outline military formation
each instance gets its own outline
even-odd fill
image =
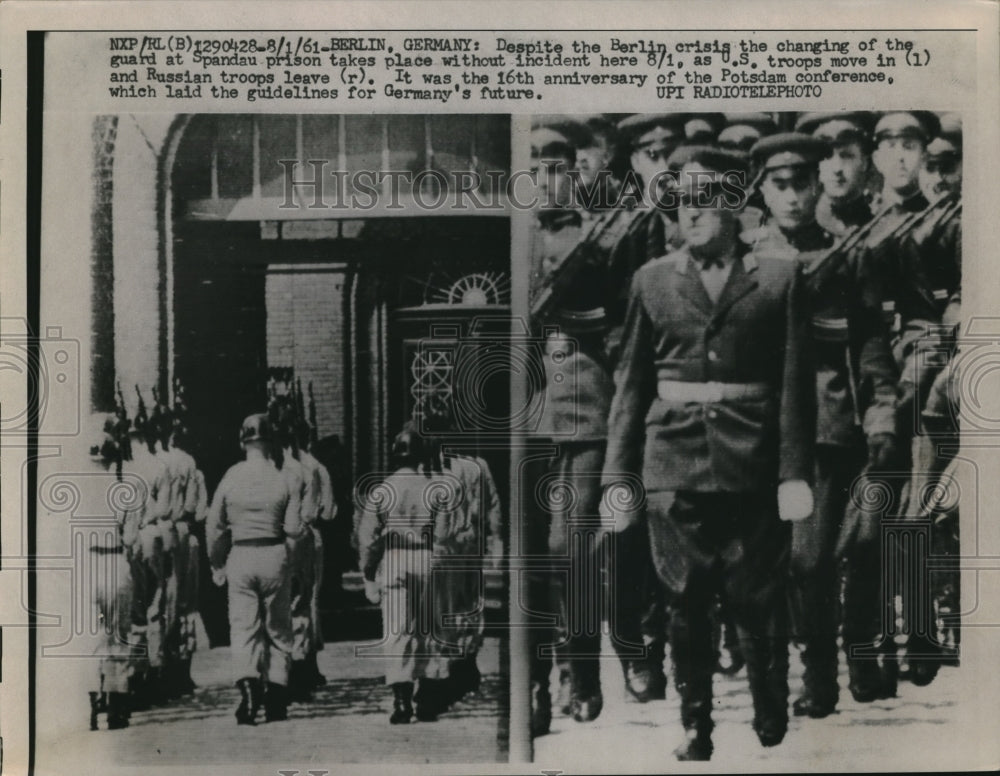
[[[114,552],[119,558],[115,571],[94,595],[105,626],[97,686],[91,693],[91,729],[98,729],[100,713],[106,713],[108,729],[128,727],[130,712],[166,704],[195,690],[190,668],[196,647],[202,558],[207,559],[213,583],[227,588],[234,679],[241,696],[236,715],[238,724],[254,724],[261,707],[266,721],[285,720],[289,702],[304,702],[326,681],[317,667],[317,652],[323,648],[318,596],[323,574],[323,545],[317,521],[332,520],[336,512],[330,473],[310,452],[315,437],[314,402],[310,391],[310,420],[301,383],[270,381],[267,412],[248,416],[238,434],[246,459],[229,468],[210,501],[205,479],[194,458],[189,414],[181,384],[175,381],[172,407],[153,388],[153,409],[147,412],[144,394],[136,385],[136,414],[130,419],[122,390],[118,388],[115,414],[105,421],[103,442],[91,449],[92,457],[133,491],[116,515],[120,540],[113,548],[92,547],[93,552]]]
[[[763,747],[778,745],[787,733],[789,714],[823,719],[837,709],[839,652],[845,650],[851,696],[860,704],[894,696],[902,678],[926,686],[944,663],[958,660],[958,575],[934,583],[932,608],[898,572],[912,548],[881,526],[884,518],[930,526],[933,554],[958,553],[956,508],[935,489],[952,463],[938,442],[956,439],[961,247],[961,122],[955,114],[842,112],[797,114],[653,114],[537,117],[531,136],[537,187],[530,307],[537,333],[545,337],[543,415],[536,437],[552,444],[552,455],[539,463],[523,520],[533,551],[568,559],[576,571],[536,574],[532,609],[554,614],[557,627],[532,630],[531,721],[534,736],[547,733],[554,713],[586,722],[601,714],[600,623],[606,618],[631,698],[643,703],[665,698],[664,654],[668,646],[686,741],[674,752],[679,760],[708,760],[712,753],[712,674],[745,670],[753,702],[753,727]],[[789,704],[789,642],[800,647],[805,690]],[[894,496],[873,508],[882,486]]]
[[[117,515],[120,543],[109,549],[119,556],[117,573],[103,581],[110,589],[99,589],[96,597],[106,627],[98,685],[91,693],[91,729],[97,729],[99,713],[106,712],[109,729],[127,727],[131,711],[148,708],[194,692],[190,666],[197,644],[195,619],[198,611],[201,556],[198,534],[208,512],[208,495],[204,476],[193,458],[189,414],[181,384],[175,382],[173,406],[154,389],[152,410],[148,412],[143,394],[137,385],[136,416],[129,418],[121,386],[117,387],[116,412],[105,421],[103,441],[91,451],[93,457],[130,488],[131,495]]]

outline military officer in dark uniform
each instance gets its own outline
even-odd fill
[[[603,341],[605,318],[601,302],[607,282],[598,254],[580,270],[567,299],[543,319],[532,324],[549,330],[542,362],[546,379],[541,399],[543,414],[536,432],[536,443],[550,448],[553,455],[533,460],[528,466],[531,494],[525,503],[527,552],[550,556],[556,564],[568,563],[571,569],[538,570],[529,576],[529,597],[535,609],[557,617],[560,625],[553,629],[537,627],[531,630],[532,651],[530,669],[533,735],[548,733],[553,711],[549,677],[555,661],[560,673],[556,709],[582,723],[598,717],[603,705],[599,675],[601,578],[583,573],[594,566],[585,536],[587,520],[596,521],[601,493],[599,479],[604,453],[607,415],[613,386],[605,360]],[[532,299],[536,299],[566,258],[591,231],[573,197],[572,171],[577,155],[568,137],[588,136],[587,128],[562,118],[558,132],[550,126],[537,127],[531,137],[539,203],[534,230]],[[576,379],[563,379],[568,368]]]
[[[850,491],[866,460],[874,471],[884,471],[894,458],[896,369],[883,320],[878,286],[862,264],[863,251],[829,252],[833,239],[817,222],[817,200],[827,196],[828,214],[837,224],[850,217],[851,188],[842,184],[853,176],[856,187],[864,172],[855,168],[842,177],[833,174],[844,161],[852,162],[859,143],[860,125],[839,115],[804,116],[798,126],[816,131],[813,137],[790,132],[760,141],[751,152],[761,173],[761,192],[771,220],[757,237],[754,254],[779,251],[804,265],[805,306],[810,319],[810,355],[815,373],[816,404],[815,513],[792,527],[792,599],[798,638],[803,642],[804,692],[794,703],[795,714],[820,718],[833,712],[840,696],[837,675],[839,608],[838,548],[848,556],[843,619],[851,692],[857,701],[870,702],[879,696],[880,676],[872,655],[857,656],[851,648],[871,647],[879,635],[881,562],[879,537],[871,532],[849,534],[854,525],[845,519]],[[818,194],[821,179],[848,204],[836,215],[841,199]],[[846,160],[829,161],[846,144],[852,146]],[[824,132],[835,140],[831,144],[822,140]]]
[[[630,215],[629,228],[610,251],[608,275],[615,281],[609,289],[609,319],[613,322],[606,339],[609,368],[613,369],[617,361],[630,280],[634,272],[650,260],[663,256],[680,246],[680,237],[676,221],[669,216],[669,208],[657,206],[672,178],[667,161],[674,151],[685,142],[685,127],[690,114],[632,114],[618,123],[619,138],[628,152],[631,181],[640,183],[643,199]],[[665,697],[666,679],[663,669],[665,642],[664,604],[653,566],[646,534],[641,524],[615,536],[609,622],[614,646],[621,662],[629,695],[640,703]],[[627,179],[622,192],[630,191]]]
[[[918,399],[925,396],[946,360],[936,329],[944,305],[935,299],[935,261],[926,263],[925,228],[938,220],[934,214],[948,204],[944,200],[931,207],[920,186],[920,172],[926,161],[928,146],[940,132],[940,118],[930,111],[895,111],[882,114],[875,127],[874,165],[884,180],[880,207],[867,240],[870,264],[882,287],[883,309],[892,326],[893,352],[900,375],[897,406],[897,433],[902,451],[909,453],[919,414]],[[921,596],[913,595],[906,580],[892,579],[884,603],[883,621],[892,626],[896,617],[893,598],[898,595],[902,597],[904,630],[907,634],[907,654],[911,656],[909,677],[917,684],[928,684],[937,673],[937,649],[926,634],[914,633],[913,626],[931,615],[916,608],[927,605]],[[899,672],[898,649],[891,626],[888,637],[883,639],[882,694],[893,697]],[[887,552],[902,553],[893,537],[888,537]],[[891,566],[900,569],[901,558]]]
[[[865,112],[838,111],[823,113],[805,113],[796,122],[796,131],[827,141],[831,147],[831,155],[819,163],[819,179],[822,189],[814,216],[818,224],[837,237],[841,237],[849,231],[870,221],[873,215],[868,201],[867,190],[871,167],[871,115]]]
[[[742,157],[711,148],[683,147],[671,161],[682,173],[679,221],[684,247],[637,270],[632,282],[611,412],[604,475],[604,507],[614,515],[616,532],[636,523],[641,510],[622,509],[622,477],[640,474],[645,494],[644,518],[656,570],[670,603],[669,639],[686,740],[674,753],[683,761],[711,758],[713,649],[710,612],[719,589],[724,589],[740,634],[754,706],[754,728],[763,746],[780,744],[787,729],[788,659],[784,601],[789,542],[787,520],[802,519],[811,512],[811,384],[802,357],[805,333],[798,301],[798,264],[773,255],[749,253],[738,237],[741,199],[732,202],[734,173],[746,164]]]

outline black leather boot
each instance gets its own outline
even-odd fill
[[[414,695],[415,715],[418,720],[427,722],[436,721],[438,717],[446,708],[446,684],[444,680],[421,678],[417,690]]]
[[[709,761],[713,752],[713,746],[710,733],[695,728],[685,730],[685,742],[674,750],[674,754],[678,761]]]
[[[571,664],[572,695],[571,712],[575,722],[588,722],[597,718],[601,713],[603,706],[603,697],[601,688],[598,657],[576,657]]]
[[[861,703],[869,703],[881,697],[882,691],[882,678],[877,661],[873,658],[852,658],[848,657],[849,689],[855,701]]]
[[[444,705],[448,706],[459,701],[468,694],[477,692],[481,682],[481,675],[476,662],[476,658],[473,656],[460,658],[449,661],[449,675],[442,688],[442,692],[444,696]]]
[[[804,693],[792,703],[795,716],[807,716],[811,718],[824,718],[834,712],[839,698],[839,688],[837,676],[838,668],[838,655],[835,641],[820,637],[807,642],[802,653]]]
[[[268,682],[264,698],[265,721],[269,722],[282,721],[287,720],[288,690],[286,686]]]
[[[414,687],[412,682],[401,682],[392,684],[394,697],[393,706],[393,711],[390,717],[390,724],[407,724],[411,721],[413,714],[412,700]]]
[[[164,677],[164,671],[162,667],[151,667],[146,674],[144,686],[145,698],[146,702],[151,706],[165,705],[169,699],[166,691]]]
[[[306,665],[307,678],[309,686],[314,689],[325,685],[327,681],[325,676],[319,671],[317,660],[317,651],[313,650],[308,653],[305,663]]]
[[[754,710],[753,727],[762,746],[771,747],[780,744],[787,732],[788,722],[788,655],[786,642],[766,637],[752,638],[741,639],[741,645],[744,653]]]
[[[915,685],[920,687],[929,685],[936,677],[941,664],[941,648],[928,637],[910,635],[907,642],[906,653],[909,670],[907,677]]]
[[[561,714],[566,715],[571,714],[573,709],[573,690],[571,673],[569,667],[560,667],[559,678],[559,688],[557,693],[555,706]]]
[[[89,692],[90,708],[90,730],[94,731],[99,729],[98,724],[98,715],[107,710],[107,697],[105,693],[93,692]]]
[[[241,699],[235,713],[237,724],[242,725],[254,725],[256,715],[261,704],[260,681],[255,679],[243,678],[236,683],[240,693]]]
[[[534,738],[549,733],[552,715],[551,700],[548,685],[535,680],[531,687],[531,731]]]
[[[124,693],[112,692],[108,694],[107,707],[108,730],[113,730],[127,728],[129,725],[129,715],[128,696]]]
[[[290,701],[296,703],[303,703],[308,702],[311,698],[311,684],[308,678],[308,669],[305,660],[293,660],[290,667],[288,678],[287,694]]]
[[[680,698],[681,721],[686,733],[685,742],[673,752],[679,761],[703,761],[709,759],[712,753],[711,733],[714,727],[711,716],[713,674],[716,662],[710,613],[710,601],[704,600],[705,594],[696,592],[694,599],[679,598],[671,605],[669,631],[675,690]]]

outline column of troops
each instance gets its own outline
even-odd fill
[[[188,414],[179,385],[172,409],[158,400],[149,415],[140,392],[136,417],[130,420],[119,388],[117,413],[106,421],[103,442],[92,449],[92,457],[136,491],[118,515],[117,564],[95,595],[104,628],[97,685],[91,693],[91,729],[98,730],[98,714],[106,712],[108,729],[127,727],[131,711],[165,703],[194,691],[190,665],[196,644],[200,547],[194,526],[202,524],[213,583],[227,586],[233,677],[240,696],[235,715],[238,725],[254,725],[262,707],[266,723],[287,719],[289,702],[309,702],[313,690],[327,683],[317,664],[317,651],[324,649],[319,604],[324,552],[318,522],[335,518],[337,510],[329,471],[309,452],[315,437],[315,406],[310,385],[308,421],[301,384],[270,384],[267,412],[247,416],[238,434],[245,459],[228,468],[209,504],[204,477],[191,454]],[[368,600],[382,604],[383,638],[369,657],[378,657],[393,698],[391,724],[433,720],[481,684],[477,658],[486,631],[482,566],[498,567],[502,556],[500,499],[486,461],[445,450],[444,441],[455,432],[449,411],[433,406],[406,423],[392,444],[392,471],[364,480],[378,483],[369,493],[359,486],[353,531]]]
[[[557,614],[560,627],[532,629],[531,720],[534,736],[547,733],[554,713],[589,722],[601,713],[600,622],[605,614],[630,697],[642,703],[666,697],[664,658],[668,643],[685,738],[674,754],[681,760],[707,760],[712,755],[712,676],[745,668],[753,701],[753,726],[762,746],[779,745],[788,730],[789,640],[801,646],[805,690],[791,705],[795,715],[822,719],[839,704],[838,637],[846,654],[849,692],[860,704],[895,696],[900,678],[926,686],[944,662],[957,660],[958,575],[935,575],[931,613],[924,595],[893,576],[904,550],[879,523],[883,516],[930,523],[934,553],[957,555],[957,515],[935,487],[949,463],[942,439],[957,440],[956,372],[961,253],[961,126],[958,116],[921,111],[805,113],[801,114],[653,114],[537,117],[531,136],[537,188],[531,300],[532,321],[545,339],[543,417],[536,434],[554,451],[535,474],[539,482],[560,481],[574,498],[552,487],[527,489],[543,496],[527,504],[526,526],[535,551],[566,559],[577,569],[608,569],[606,589],[596,573],[539,573],[534,580],[535,609]],[[883,489],[893,492],[892,507],[873,504]],[[947,636],[919,624],[945,622]]]
[[[136,416],[129,418],[120,386],[117,392],[116,412],[105,422],[103,442],[91,449],[92,457],[134,492],[116,514],[120,542],[110,549],[118,555],[114,573],[101,580],[95,598],[104,628],[97,682],[90,694],[90,729],[98,729],[98,714],[106,712],[108,729],[128,727],[130,712],[164,704],[195,691],[190,669],[196,646],[201,558],[208,557],[213,583],[228,586],[230,635],[236,683],[242,697],[235,716],[240,724],[252,724],[262,704],[268,720],[285,719],[289,701],[307,701],[314,689],[326,683],[317,666],[317,652],[323,648],[318,596],[323,574],[323,544],[317,521],[333,519],[336,511],[330,474],[310,452],[316,423],[308,421],[300,383],[280,395],[272,382],[268,412],[248,417],[239,433],[247,459],[226,472],[210,503],[205,478],[195,460],[189,413],[180,384],[175,382],[172,407],[153,390],[154,407],[149,413],[139,386]],[[207,547],[203,550],[197,537],[203,530]]]

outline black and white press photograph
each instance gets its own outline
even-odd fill
[[[961,320],[962,117],[954,113],[904,110],[797,113],[692,113],[540,115],[532,120],[531,157],[540,193],[533,220],[531,313],[538,330],[551,329],[544,349],[546,422],[536,441],[555,445],[551,457],[536,457],[523,518],[526,533],[554,558],[552,570],[531,592],[536,609],[559,614],[555,628],[532,628],[530,703],[535,763],[611,768],[622,755],[621,741],[632,738],[629,765],[653,769],[678,761],[788,763],[804,757],[867,757],[936,734],[958,720],[956,682],[960,661],[959,543],[956,373],[963,367],[955,336]]]
[[[507,116],[360,115],[124,114],[82,118],[90,145],[91,236],[74,260],[89,265],[90,286],[73,289],[91,308],[83,430],[91,434],[86,477],[55,473],[41,479],[39,532],[63,531],[77,557],[72,589],[82,609],[77,633],[37,662],[39,760],[110,756],[127,765],[329,762],[501,762],[507,759],[508,664],[505,584],[501,571],[509,516],[508,371],[502,360],[510,324],[510,227],[503,186],[510,171],[510,122]],[[445,208],[440,202],[464,175],[477,182],[471,194],[494,204],[481,210]],[[101,505],[106,495],[115,521],[95,524]],[[59,656],[75,662],[73,674],[62,674]]]
[[[833,5],[694,3],[474,4],[361,0],[248,7],[165,2],[68,4],[14,0],[1,10],[3,314],[0,318],[0,601],[0,739],[7,771],[31,774],[352,774],[931,772],[994,767],[1000,522],[991,518],[1000,485],[1000,291],[989,261],[1000,234],[995,214],[999,11],[969,0],[945,20],[943,1],[893,15],[834,0]]]

